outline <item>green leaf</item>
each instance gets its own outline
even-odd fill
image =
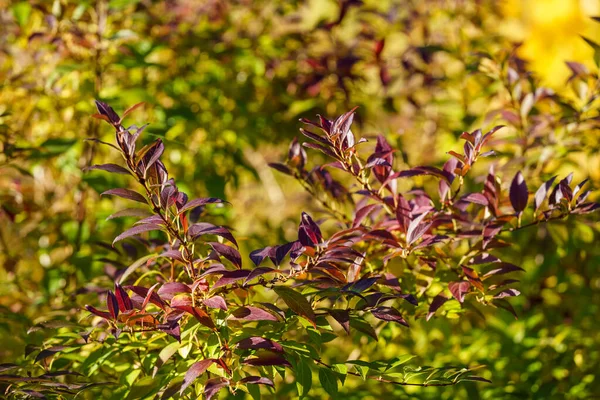
[[[338,394],[338,385],[337,378],[334,372],[327,368],[320,368],[319,371],[319,380],[324,390],[333,398],[337,398]]]
[[[296,384],[299,396],[300,399],[308,395],[312,385],[312,374],[309,366],[305,359],[301,358],[296,365],[296,372],[295,370],[296,378]]]
[[[296,291],[290,288],[281,286],[283,287],[275,287],[274,290],[283,300],[289,308],[297,314],[305,318],[312,323],[312,324],[316,329],[316,318],[313,310],[310,304],[303,295]]]
[[[332,366],[334,371],[339,374],[338,378],[339,378],[342,385],[346,382],[345,381],[348,371],[348,367],[344,364],[339,363],[341,364],[333,364]]]
[[[180,342],[173,342],[168,345],[161,350],[158,356],[152,376],[154,378],[159,368],[163,365],[176,353],[180,346]]]
[[[416,357],[415,355],[411,355],[407,354],[407,355],[400,356],[393,359],[389,361],[389,365],[385,368],[386,371],[397,367],[407,362]]]
[[[32,8],[28,1],[24,1],[16,4],[12,6],[12,12],[19,26],[23,27],[28,23]]]

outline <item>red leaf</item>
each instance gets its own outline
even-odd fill
[[[118,303],[118,307],[121,312],[125,312],[133,309],[133,305],[131,299],[123,288],[122,286],[117,283],[115,285],[115,290],[116,298]]]
[[[113,319],[117,319],[119,312],[119,305],[116,297],[112,291],[108,291],[106,301],[108,310],[112,318]]]
[[[86,305],[85,307],[87,311],[91,312],[93,314],[101,317],[108,320],[112,319],[111,314],[107,313],[109,312],[99,310],[94,307],[90,305]]]

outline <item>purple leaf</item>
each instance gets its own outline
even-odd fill
[[[329,313],[342,327],[346,332],[348,335],[350,332],[350,317],[349,312],[348,310],[336,309],[331,309],[330,308]]]
[[[203,300],[203,302],[207,307],[219,309],[226,311],[228,310],[227,305],[223,297],[217,295],[210,298]]]
[[[226,239],[238,247],[237,243],[230,231],[223,227],[213,225],[213,224],[203,222],[191,225],[188,230],[188,235],[194,240],[203,235],[216,235],[222,237]]]
[[[419,166],[408,170],[402,171],[399,173],[398,177],[404,178],[409,177],[421,175],[432,175],[440,178],[444,180],[449,183],[455,178],[452,174],[448,172],[435,167],[429,166]]]
[[[235,270],[233,271],[225,271],[222,276],[212,287],[213,290],[220,287],[228,285],[242,279],[246,278],[249,274],[251,270]]]
[[[157,293],[162,299],[170,301],[175,295],[183,293],[191,293],[191,289],[188,285],[178,282],[168,282],[160,287],[157,292]]]
[[[255,307],[251,306],[245,306],[239,308],[232,312],[231,316],[234,320],[257,321],[263,320],[272,321],[278,321],[277,317],[266,311],[260,308]]]
[[[524,269],[513,264],[506,262],[501,262],[497,267],[483,275],[484,279],[490,276],[495,275],[500,275],[512,272],[520,271],[524,271]]]
[[[292,176],[293,174],[292,170],[287,166],[283,164],[279,163],[268,163],[268,166],[274,169],[287,175],[288,175]]]
[[[248,376],[238,381],[239,383],[248,384],[264,384],[269,386],[274,387],[274,385],[273,381],[268,378],[264,377],[256,376]]]
[[[507,297],[515,297],[520,295],[520,293],[518,290],[514,289],[505,289],[494,296],[495,299],[501,299]]]
[[[109,320],[112,318],[110,313],[108,312],[99,310],[94,307],[90,305],[86,305],[85,307],[87,311],[91,312],[93,314],[101,317],[105,319]]]
[[[153,214],[150,213],[150,212],[144,209],[130,208],[116,212],[108,217],[107,216],[107,220],[109,220],[122,217],[147,217]]]
[[[192,384],[195,379],[201,375],[214,363],[215,359],[207,359],[194,363],[188,370],[185,375],[182,386],[180,390],[180,395],[182,395],[185,390]]]
[[[224,387],[229,386],[229,381],[223,378],[214,378],[208,380],[205,385],[204,389],[204,393],[206,400],[210,400],[214,396]]]
[[[461,281],[459,282],[449,282],[448,287],[453,296],[461,303],[463,303],[465,294],[467,293],[471,286],[471,283],[467,281]]]
[[[284,351],[283,347],[278,343],[266,338],[258,337],[254,336],[243,339],[237,343],[237,348],[245,350],[251,349],[249,350],[263,349],[281,353],[285,352]]]
[[[247,358],[242,361],[242,364],[250,365],[255,366],[270,366],[274,365],[279,366],[291,366],[289,362],[283,357],[279,354],[267,351],[259,353],[256,354],[257,357],[253,357]]]
[[[521,213],[525,209],[527,205],[528,197],[528,189],[524,178],[520,170],[515,176],[512,181],[509,192],[510,201],[513,208],[517,214]]]
[[[111,189],[100,194],[103,195],[113,195],[127,199],[136,201],[144,204],[148,204],[146,198],[137,192],[129,189],[121,188],[117,188],[115,189]]]
[[[99,113],[108,117],[109,121],[114,124],[118,124],[120,121],[120,119],[117,113],[107,104],[101,101],[95,99],[95,103]]]
[[[462,197],[461,200],[464,201],[471,203],[474,203],[486,206],[488,205],[488,200],[483,194],[479,193],[471,193],[467,195]]]
[[[117,283],[115,283],[115,289],[116,299],[118,303],[118,307],[121,312],[125,312],[133,309],[133,305],[131,300],[125,290],[124,290],[122,286]]]
[[[108,291],[106,301],[108,310],[113,320],[117,319],[119,312],[119,305],[116,297],[112,291]]]
[[[381,205],[377,204],[371,204],[365,206],[358,210],[356,212],[352,227],[354,228],[360,225],[366,217],[376,209],[381,207]]]
[[[216,253],[220,256],[224,257],[232,263],[236,267],[239,269],[242,267],[242,262],[240,253],[234,248],[220,243],[213,242],[206,243],[211,246]]]
[[[113,242],[113,246],[117,242],[129,237],[145,232],[156,230],[161,230],[163,226],[152,224],[146,224],[144,225],[134,226],[121,234],[115,238]]]
[[[420,238],[431,226],[431,223],[425,223],[421,224],[421,222],[427,214],[424,213],[419,216],[410,222],[408,227],[406,236],[407,238],[407,244],[410,245]]]
[[[437,295],[433,300],[431,304],[430,305],[426,319],[427,319],[428,322],[430,319],[435,313],[443,304],[449,300],[449,299],[444,296],[440,295]]]
[[[546,198],[549,190],[551,187],[557,176],[555,175],[539,187],[535,194],[534,199],[534,208],[536,212]]]
[[[165,147],[161,139],[157,139],[153,147],[153,149],[149,150],[148,155],[152,151],[151,155],[152,154],[147,163],[145,167],[145,174],[146,176],[147,172],[152,166],[161,156],[163,153],[165,149]]]
[[[258,267],[250,271],[244,282],[244,286],[245,285],[251,280],[260,276],[274,271],[274,269],[269,267]]]
[[[130,174],[129,170],[125,169],[125,168],[118,165],[116,164],[108,163],[106,164],[94,165],[87,167],[83,168],[83,171],[100,170],[101,170],[114,173],[123,174]]]
[[[269,256],[271,251],[272,247],[265,247],[265,248],[252,251],[249,256],[252,261],[256,266],[260,265],[265,258]]]
[[[322,242],[322,235],[319,227],[307,213],[303,212],[301,219],[301,223],[299,227],[298,237],[301,244],[308,247],[314,247]]]
[[[180,214],[190,209],[205,205],[211,203],[209,204],[216,203],[223,203],[225,202],[221,199],[217,198],[197,198],[199,199],[195,199],[188,202],[179,209]]]
[[[409,326],[405,319],[403,318],[398,310],[394,308],[385,306],[381,306],[371,310],[371,313],[377,318],[381,320],[387,321],[394,322],[398,323],[407,327]]]
[[[139,286],[126,286],[126,289],[130,290],[138,295],[142,297],[147,298],[149,293],[149,289]],[[149,297],[149,301],[164,310],[166,305],[166,304],[160,297],[157,292],[152,292]]]

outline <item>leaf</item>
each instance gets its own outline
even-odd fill
[[[143,224],[145,225],[140,225],[132,227],[115,238],[112,244],[114,244],[126,238],[133,236],[138,235],[145,232],[157,230],[162,230],[163,226],[152,224]]]
[[[350,318],[349,311],[347,310],[335,309],[331,309],[330,308],[329,313],[342,327],[346,332],[348,335],[350,332]]]
[[[246,285],[251,280],[268,273],[275,271],[273,268],[267,267],[258,267],[251,270],[251,271],[248,275],[244,281],[244,285]]]
[[[486,206],[488,205],[488,201],[487,197],[480,193],[471,193],[467,195],[462,197],[461,200],[464,201],[471,203],[474,203]]]
[[[233,271],[225,271],[222,276],[212,287],[213,290],[220,287],[228,285],[242,279],[246,278],[249,274],[251,270],[235,270]]]
[[[217,295],[207,299],[203,300],[203,302],[207,307],[219,309],[226,311],[228,310],[227,305],[224,298],[220,296]]]
[[[66,347],[64,346],[55,346],[43,350],[37,355],[34,362],[37,362],[49,357],[50,357],[61,351],[66,349]]]
[[[297,314],[305,318],[312,323],[312,324],[316,329],[316,317],[312,308],[310,304],[303,295],[296,291],[288,287],[282,286],[280,287],[275,287],[274,290],[282,299],[286,304],[289,308]]]
[[[236,267],[241,270],[242,264],[241,255],[236,249],[226,245],[220,243],[214,242],[209,242],[206,244],[210,245],[217,254],[224,257],[232,263]]]
[[[146,198],[137,192],[129,189],[121,188],[117,188],[115,189],[111,189],[100,194],[103,195],[113,195],[127,199],[139,202],[144,204],[148,204]]]
[[[465,294],[467,293],[471,286],[471,283],[468,281],[461,281],[459,282],[449,282],[448,287],[453,296],[461,303],[463,303]]]
[[[188,230],[188,235],[194,240],[203,235],[214,235],[222,237],[226,239],[238,247],[237,242],[229,230],[223,227],[214,225],[209,223],[202,222],[191,225]]]
[[[245,306],[239,308],[232,312],[232,319],[237,320],[256,321],[265,320],[278,322],[278,318],[263,309],[251,306]]]
[[[274,387],[274,384],[272,380],[268,378],[264,377],[256,376],[248,376],[238,381],[239,383],[248,384],[264,384],[269,386]]]
[[[109,312],[99,310],[94,307],[90,305],[86,305],[85,308],[85,309],[93,314],[101,317],[105,319],[110,320],[112,317],[110,313],[109,315]]]
[[[221,199],[217,198],[197,198],[199,199],[195,199],[188,202],[180,208],[178,212],[180,214],[191,209],[202,206],[208,204],[219,203],[223,203],[225,202]]]
[[[152,150],[152,155],[145,166],[144,175],[145,176],[154,163],[161,157],[164,152],[165,148],[164,144],[160,138],[155,142],[154,148]]]
[[[101,101],[95,99],[95,103],[99,113],[102,115],[106,116],[113,125],[115,124],[119,124],[120,119],[116,112],[107,104]]]
[[[322,242],[322,235],[319,227],[314,221],[307,213],[303,212],[302,215],[298,233],[298,238],[301,244],[308,247],[314,247]]]
[[[157,256],[154,254],[149,254],[145,256],[144,256],[137,260],[128,267],[121,275],[119,279],[120,284],[121,283],[125,282],[128,277],[140,267],[145,263]]]
[[[116,164],[108,163],[106,164],[94,165],[87,167],[83,168],[83,171],[100,170],[101,170],[114,173],[123,174],[130,174],[130,171]]]
[[[207,359],[194,363],[187,371],[184,377],[183,384],[180,390],[179,394],[182,395],[185,390],[189,387],[194,380],[205,372],[215,361],[214,359]]]
[[[334,372],[327,368],[319,368],[319,380],[324,390],[330,395],[332,399],[338,398],[338,385],[337,378]]]
[[[107,216],[107,220],[124,217],[147,217],[152,215],[150,212],[144,209],[130,208],[129,208],[117,212],[112,214],[108,217]]]
[[[11,9],[13,15],[19,26],[23,28],[27,25],[32,9],[32,7],[29,1],[22,1],[13,5]]]
[[[488,272],[483,275],[483,279],[485,279],[493,275],[500,275],[512,272],[520,271],[524,271],[524,269],[513,264],[506,262],[501,262],[500,264],[496,264],[494,269]]]
[[[420,238],[431,226],[431,223],[420,224],[426,215],[425,213],[419,216],[410,222],[408,227],[406,236],[407,238],[407,244],[410,245]]]
[[[263,351],[255,354],[257,356],[247,358],[242,361],[242,364],[250,365],[255,366],[291,366],[289,362],[285,358],[279,354],[274,353],[269,351]]]
[[[298,394],[300,399],[308,395],[312,386],[312,374],[310,368],[308,364],[304,359],[305,358],[300,358],[298,362],[295,366],[296,385],[298,390]]]
[[[387,321],[394,322],[398,323],[407,327],[409,326],[405,319],[403,318],[398,310],[394,308],[385,306],[381,306],[371,310],[371,313],[377,318],[381,320]]]
[[[273,341],[269,339],[255,336],[247,338],[240,340],[237,344],[237,348],[244,350],[252,350],[263,349],[272,351],[277,352],[284,352],[283,348],[280,344]]]
[[[109,291],[108,290],[106,302],[108,310],[113,320],[117,319],[119,312],[119,305],[116,297],[113,292]]]
[[[129,114],[139,107],[145,104],[144,102],[140,102],[130,107],[124,111],[122,116],[120,122]]]
[[[555,175],[539,187],[535,194],[534,199],[534,208],[536,212],[546,198],[549,190],[557,177],[556,175]]]
[[[130,298],[122,286],[115,282],[115,292],[116,298],[118,305],[119,311],[124,312],[129,311],[133,309],[133,304]]]
[[[360,318],[351,318],[350,321],[350,326],[358,331],[363,333],[371,337],[377,341],[378,339],[377,334],[373,328],[369,323],[364,320]]]
[[[527,205],[528,197],[528,189],[524,178],[520,170],[515,176],[512,181],[509,192],[510,201],[513,208],[517,214],[521,213],[525,209]]]
[[[179,342],[173,342],[164,347],[159,353],[158,357],[155,364],[152,376],[154,379],[159,368],[167,362],[177,351],[181,345]]]

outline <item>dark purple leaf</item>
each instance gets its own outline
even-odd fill
[[[229,381],[223,378],[214,378],[208,380],[205,385],[204,390],[204,395],[207,400],[211,400],[213,396],[214,396],[224,387],[229,386]]]
[[[371,310],[371,313],[377,318],[381,320],[387,321],[394,322],[398,323],[407,327],[409,326],[405,319],[403,318],[398,310],[394,308],[385,306],[381,306]]]
[[[83,168],[83,171],[100,170],[101,170],[114,173],[123,174],[130,174],[129,170],[125,169],[125,168],[118,165],[116,164],[108,163],[106,164],[94,165],[87,167]]]
[[[63,346],[57,346],[42,350],[35,358],[35,362],[37,362],[54,355],[55,354],[65,349],[67,347]]]
[[[95,103],[99,113],[104,116],[108,117],[109,121],[114,124],[118,124],[120,121],[120,119],[117,113],[107,104],[101,101],[95,99]]]
[[[236,267],[239,269],[242,267],[242,262],[240,253],[234,248],[220,243],[214,242],[208,242],[207,244],[211,246],[216,253],[220,256],[224,257],[232,263]]]
[[[273,381],[268,378],[264,377],[256,376],[248,376],[238,381],[239,383],[248,384],[264,384],[269,386],[274,387],[274,385]]]
[[[129,189],[121,188],[117,188],[115,189],[111,189],[102,193],[101,195],[113,195],[127,199],[136,201],[144,204],[148,204],[146,198],[137,192]]]
[[[253,279],[268,273],[275,271],[275,270],[269,267],[258,267],[250,271],[244,282],[244,286],[245,285],[250,281]]]
[[[486,206],[488,205],[488,201],[487,197],[480,193],[471,193],[467,195],[462,197],[461,200],[464,201],[471,203],[474,203]]]
[[[228,285],[242,279],[246,278],[249,274],[251,270],[235,270],[233,271],[225,271],[222,276],[212,287],[213,290],[220,287]]]
[[[462,281],[458,282],[449,282],[448,287],[453,296],[461,303],[463,303],[465,294],[470,290],[471,284],[469,281]]]
[[[501,263],[497,265],[497,267],[483,275],[484,279],[490,276],[495,275],[500,275],[512,272],[520,271],[524,271],[524,269],[513,264],[505,262],[501,262]]]
[[[192,384],[195,379],[201,375],[214,363],[215,359],[206,359],[195,363],[189,368],[184,377],[183,383],[180,392],[181,396],[185,390]]]
[[[528,196],[528,189],[524,178],[520,170],[515,176],[512,181],[509,192],[510,201],[513,208],[517,214],[522,212],[526,208],[527,204]]]
[[[365,206],[358,210],[356,212],[353,223],[353,228],[354,228],[362,224],[363,220],[371,213],[376,209],[380,208],[382,206],[378,204],[371,204]]]
[[[113,242],[113,246],[117,242],[129,237],[137,235],[141,233],[156,230],[162,230],[163,226],[152,224],[146,224],[144,225],[134,226],[121,234],[115,238]]]
[[[350,332],[350,317],[349,312],[348,310],[336,309],[331,309],[330,308],[329,313],[342,327],[346,332],[348,335]]]
[[[245,306],[239,308],[232,312],[232,319],[236,320],[257,321],[261,320],[274,321],[278,322],[278,318],[263,309],[251,306]]]
[[[165,147],[161,139],[159,139],[161,138],[157,139],[151,150],[149,150],[147,154],[152,154],[149,159],[145,167],[145,174],[146,176],[147,172],[162,155],[165,149]]]
[[[411,169],[400,172],[398,176],[402,178],[411,177],[421,175],[432,175],[440,178],[444,180],[449,184],[453,179],[455,177],[448,172],[435,167],[427,166],[419,166]]]
[[[180,214],[188,210],[201,206],[208,204],[217,203],[223,203],[225,202],[221,199],[217,198],[197,198],[199,199],[195,199],[188,202],[179,209]]]
[[[272,168],[287,175],[288,175],[292,176],[293,174],[292,170],[287,166],[283,164],[279,163],[271,163],[267,164]]]
[[[203,235],[214,235],[222,237],[226,239],[232,243],[237,247],[238,245],[235,239],[229,230],[223,227],[213,225],[213,224],[202,222],[191,225],[188,230],[188,234],[192,240],[194,240]]]
[[[119,305],[116,297],[112,291],[108,291],[106,301],[108,310],[112,318],[112,319],[116,319],[118,317],[119,311]]]
[[[144,287],[138,286],[126,286],[126,289],[130,290],[138,295],[142,297],[147,298],[149,293],[149,289]],[[151,302],[157,306],[164,310],[166,305],[166,304],[160,297],[157,292],[153,291],[150,295],[149,300]]]
[[[252,261],[256,266],[260,265],[265,258],[270,256],[272,247],[269,246],[262,249],[258,249],[251,252],[249,256]]]
[[[281,245],[277,246],[273,249],[275,253],[274,261],[275,265],[279,266],[288,253],[296,246],[298,242],[296,240],[295,242],[291,242]]]
[[[319,227],[307,213],[303,212],[302,214],[301,223],[299,227],[298,237],[301,244],[308,247],[314,247],[322,242],[322,235]]]
[[[87,311],[91,312],[93,314],[101,317],[105,319],[109,320],[111,319],[111,315],[108,312],[99,310],[94,307],[90,305],[86,305],[85,307]]]
[[[242,363],[243,364],[255,366],[270,366],[274,365],[279,366],[291,366],[289,362],[285,358],[279,354],[273,352],[265,351],[257,354],[256,353],[256,357],[250,357],[243,360]]]
[[[433,300],[431,304],[430,305],[426,319],[427,319],[428,322],[430,319],[435,313],[443,304],[449,300],[449,299],[444,296],[440,295],[437,295]]]
[[[278,343],[266,338],[258,337],[254,336],[243,339],[237,343],[237,348],[245,350],[251,349],[252,350],[263,349],[281,353],[285,352],[284,351],[283,347]]]

